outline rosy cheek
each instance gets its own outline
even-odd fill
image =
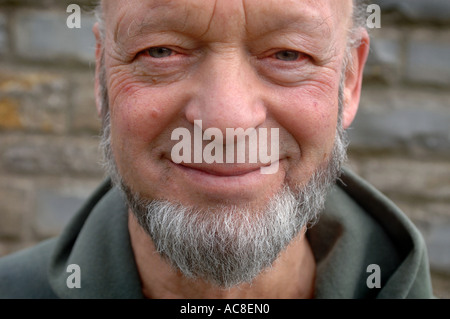
[[[160,92],[165,89],[152,90],[150,87],[138,90],[130,91],[125,91],[116,99],[112,114],[114,123],[119,134],[130,137],[128,142],[132,143],[140,141],[148,143],[154,139],[162,132],[169,122],[172,115],[173,106],[173,102],[164,96],[170,96],[170,93]]]
[[[307,143],[322,139],[322,135],[327,133],[332,128],[334,123],[337,119],[337,115],[334,111],[334,106],[323,100],[319,100],[306,95],[296,95],[292,98],[283,102],[284,107],[278,110],[279,120],[285,128],[289,130],[294,137],[299,141],[297,142]]]

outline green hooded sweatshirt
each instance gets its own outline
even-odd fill
[[[315,298],[433,298],[426,248],[422,236],[409,219],[389,200],[365,181],[348,170],[344,170],[343,175],[330,192],[319,222],[306,233],[316,260]],[[130,243],[126,205],[118,190],[111,187],[110,181],[106,181],[95,192],[74,217],[60,236],[43,242],[34,247],[0,258],[0,298],[144,298],[141,289],[140,280]],[[69,288],[72,276],[78,270],[81,288]],[[67,266],[74,264],[80,267],[75,270]]]

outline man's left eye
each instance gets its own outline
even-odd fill
[[[297,51],[289,50],[282,50],[284,51],[280,51],[274,54],[274,57],[279,60],[286,61],[294,61],[298,60],[301,56],[301,53]]]
[[[164,47],[154,47],[146,50],[149,55],[154,58],[163,58],[171,56],[173,53],[174,55],[174,51],[168,48]]]

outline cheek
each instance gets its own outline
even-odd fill
[[[277,121],[283,128],[287,130],[294,145],[290,148],[297,151],[290,152],[291,158],[288,174],[287,172],[286,182],[292,187],[306,184],[309,178],[329,157],[332,151],[335,138],[338,113],[337,90],[335,99],[331,99],[331,95],[324,95],[322,91],[319,92],[313,89],[307,88],[295,88],[281,94],[276,107],[272,108]]]
[[[325,95],[322,90],[318,90],[312,87],[300,88],[292,89],[280,95],[281,97],[277,104],[280,106],[276,108],[277,115],[277,119],[289,132],[293,136],[303,152],[317,150],[321,148],[330,149],[334,141],[338,114],[338,110],[337,87],[334,99],[332,94]]]
[[[171,122],[182,107],[182,98],[175,93],[179,90],[172,90],[165,87],[156,88],[154,87],[143,87],[124,87],[115,97],[110,107],[111,115],[111,129],[113,150],[119,165],[124,162],[135,165],[140,161],[145,161],[151,151],[156,149],[155,145],[161,140],[160,136],[164,133]]]
[[[167,88],[136,87],[124,87],[114,100],[110,108],[112,122],[115,129],[125,136],[130,136],[150,142],[157,136],[158,136],[170,120],[177,112],[180,106],[175,91]]]

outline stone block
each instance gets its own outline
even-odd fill
[[[394,12],[410,22],[419,23],[437,23],[444,24],[450,22],[450,2],[446,0],[409,0],[405,1],[391,0],[377,0],[373,2],[380,5],[382,14],[387,14]]]
[[[76,81],[72,94],[73,98],[72,99],[71,124],[71,130],[74,132],[86,132],[92,134],[99,134],[101,129],[101,121],[97,114],[94,90],[94,84],[93,75],[89,73],[79,77]]]
[[[5,15],[6,14],[0,13],[0,56],[4,55],[8,53],[9,45],[8,38],[7,23],[7,19]]]
[[[16,54],[22,58],[39,61],[72,60],[85,63],[89,63],[95,61],[95,38],[92,32],[92,27],[95,22],[95,18],[91,15],[85,14],[81,16],[81,29],[71,29],[67,27],[66,21],[69,14],[62,10],[55,11],[43,10],[21,10],[15,17],[13,25],[14,36],[16,45]]]
[[[24,130],[39,133],[37,132],[52,133],[63,133],[67,131],[68,127],[67,111],[69,98],[64,94],[57,92],[53,92],[49,94],[44,94],[33,100],[33,96],[24,96],[21,100],[21,118]]]
[[[19,106],[19,101],[14,99],[6,98],[0,98],[0,130],[10,130],[19,129],[23,128],[22,120],[20,115]]]
[[[3,175],[0,181],[0,238],[17,239],[21,238],[26,224],[25,219],[30,216],[32,192],[31,184],[26,181],[14,179],[6,179]]]
[[[366,149],[370,149],[384,150],[389,149],[395,151],[407,149],[412,150],[415,148],[419,148],[448,153],[450,149],[450,125],[450,112],[430,112],[418,109],[412,109],[410,110],[394,110],[385,114],[374,114],[363,110],[359,112],[355,120],[353,127],[349,134],[351,139],[352,147],[357,147]]]
[[[408,195],[404,193],[400,197],[392,194],[391,198],[409,217],[417,221],[429,221],[433,223],[439,223],[440,220],[445,219],[450,219],[450,202],[446,201],[441,198],[437,198],[429,199],[417,196],[414,194]]]
[[[443,85],[447,86],[450,85],[450,31],[424,30],[419,30],[412,33],[406,47],[406,65],[405,76],[408,81],[413,82],[425,83]]]
[[[402,34],[400,30],[393,28],[382,28],[382,29],[371,31],[371,40],[370,51],[364,71],[364,80],[373,79],[378,79],[388,83],[395,83],[401,78],[401,68],[402,64],[401,57],[401,48]]]
[[[92,176],[102,176],[103,172],[99,164],[100,154],[98,147],[98,138],[87,136],[80,137],[46,136],[16,135],[7,135],[5,136],[0,136],[0,162],[2,165],[2,170],[13,173],[26,174],[48,174],[52,175],[69,174],[78,174]]]
[[[450,96],[447,92],[400,89],[393,89],[385,87],[375,89],[367,88],[363,90],[360,107],[349,133],[351,142],[350,147],[354,149],[367,151],[376,150],[399,152],[409,151],[416,152],[432,152],[436,154],[450,155]]]
[[[44,70],[39,68],[35,68],[19,65],[10,65],[2,64],[0,67],[0,94],[3,95],[19,96],[29,94],[29,95],[43,93],[47,93],[53,91],[61,91],[67,89],[68,84],[67,81],[68,78],[64,72],[55,72]]]
[[[450,197],[450,162],[447,160],[417,160],[404,157],[388,157],[384,158],[374,157],[365,160],[361,165],[360,174],[384,193],[391,197],[395,196],[405,198],[410,198],[410,200],[441,201],[447,201]]]
[[[3,207],[0,218],[1,223],[0,226],[0,237],[7,238],[20,238],[22,232],[23,212],[18,212],[13,209],[9,208],[10,209]],[[1,197],[6,196],[4,195],[0,195]]]
[[[413,220],[414,223],[422,234],[426,244],[431,270],[443,274],[450,276],[450,217],[433,216],[431,213],[425,219]]]
[[[438,272],[431,272],[431,276],[432,282],[433,292],[436,298],[445,299],[450,299],[450,276],[445,274],[442,274]]]
[[[4,243],[0,238],[0,257],[4,256],[8,254],[10,250],[8,245],[5,241]]]
[[[0,121],[0,129],[7,130],[23,130],[27,131],[51,133],[64,133],[67,129],[67,119],[68,115],[67,111],[70,103],[70,87],[68,79],[63,74],[52,73],[38,70],[34,71],[13,70],[9,67],[4,67],[0,69],[0,113],[4,116]]]
[[[425,241],[427,245],[431,268],[440,272],[443,272],[450,275],[450,218],[443,220],[430,224],[428,231],[425,237]]]

